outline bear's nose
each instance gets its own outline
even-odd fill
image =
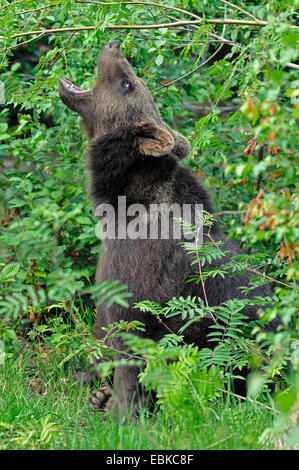
[[[121,44],[121,41],[117,40],[115,40],[110,42],[105,46],[109,49],[119,48]]]

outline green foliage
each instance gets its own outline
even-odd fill
[[[180,349],[179,343],[183,342],[184,335],[188,332],[188,328],[196,322],[200,323],[204,317],[211,320],[210,331],[207,336],[208,340],[211,344],[211,348],[204,348],[198,351],[195,347],[193,348],[197,358],[197,367],[204,368],[211,366],[217,366],[221,369],[232,372],[240,369],[247,364],[250,357],[256,344],[253,339],[249,334],[249,327],[246,321],[246,317],[241,311],[248,302],[247,300],[241,300],[233,299],[219,306],[213,307],[207,307],[201,299],[192,298],[188,297],[187,299],[180,298],[169,301],[163,308],[152,302],[142,302],[135,305],[142,311],[148,311],[157,316],[163,324],[162,315],[166,319],[178,314],[185,322],[183,326],[179,331],[180,336],[173,334],[169,334],[159,342],[164,352],[169,350],[171,354],[176,348]],[[157,357],[152,363],[157,364]],[[249,326],[252,328],[254,323]],[[137,353],[137,347],[135,349]]]
[[[164,449],[205,449],[209,447],[227,449],[258,449],[265,448],[265,444],[257,440],[264,430],[272,426],[272,414],[270,410],[252,403],[247,403],[242,406],[234,402],[230,406],[206,407],[204,413],[196,413],[192,403],[186,416],[174,427],[165,414],[160,412],[154,416],[144,413],[138,418],[138,426],[132,423],[119,424],[108,414],[95,413],[87,407],[87,396],[90,390],[88,386],[83,388],[69,380],[69,372],[66,367],[57,366],[66,346],[55,347],[55,343],[50,341],[50,332],[54,335],[74,332],[74,326],[70,324],[66,329],[58,320],[53,323],[47,323],[48,331],[43,334],[46,343],[42,338],[25,343],[18,341],[1,367],[0,384],[0,450],[47,449],[72,450],[102,449],[113,450],[118,449],[131,450],[150,449],[157,450],[157,444]],[[69,345],[73,340],[70,335]],[[273,446],[270,439],[269,447]]]
[[[140,375],[140,379],[144,386],[149,390],[155,390],[159,405],[168,418],[178,424],[182,421],[189,412],[191,407],[196,405],[202,413],[210,402],[215,400],[223,387],[223,376],[222,371],[217,368],[210,367],[209,369],[201,364],[200,353],[197,348],[191,345],[178,346],[173,344],[165,345],[165,341],[162,341],[158,344],[148,339],[141,339],[134,336],[122,333],[122,336],[127,346],[136,353],[141,354],[146,360],[146,366],[144,370]]]

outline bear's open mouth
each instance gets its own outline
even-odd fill
[[[68,91],[74,93],[84,93],[89,91],[90,90],[85,90],[75,85],[70,81],[65,79],[59,78],[61,79],[59,79],[64,88]]]

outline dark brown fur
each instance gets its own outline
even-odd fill
[[[81,115],[89,140],[89,165],[91,177],[91,194],[95,204],[108,203],[115,207],[117,217],[117,196],[126,196],[128,205],[138,202],[148,208],[151,203],[203,204],[204,210],[213,213],[213,208],[208,194],[191,172],[180,164],[179,160],[186,157],[190,151],[190,146],[186,138],[169,128],[162,120],[146,85],[135,74],[121,52],[119,41],[114,41],[101,50],[98,61],[98,76],[94,88],[86,92],[72,93],[62,80],[59,91],[62,101]],[[127,239],[122,240],[103,240],[95,281],[118,280],[127,285],[132,295],[128,309],[115,304],[108,308],[100,306],[95,325],[95,336],[100,339],[105,333],[102,328],[113,322],[121,320],[131,321],[137,319],[145,324],[145,332],[139,334],[157,341],[168,332],[153,315],[131,309],[135,301],[152,300],[163,304],[175,296],[195,295],[203,298],[202,285],[186,283],[193,269],[187,251],[174,240]],[[219,276],[206,279],[205,288],[209,305],[214,306],[233,298],[243,298],[239,287],[248,285],[249,277],[246,273],[223,279]],[[115,371],[114,387],[123,406],[128,407],[132,400],[137,404],[139,394],[136,368],[119,368]],[[186,330],[185,341],[194,343],[201,348],[207,345],[207,332],[212,320],[205,318]],[[242,253],[235,243],[227,239],[216,221],[210,230],[215,242],[224,241],[223,249],[230,253],[218,263],[224,264],[233,254]],[[95,408],[108,402],[107,389],[93,392],[89,403]],[[177,332],[182,325],[182,321],[175,316],[165,322],[172,331]],[[251,291],[247,297],[271,295],[269,288],[262,286]],[[248,307],[245,313],[252,319],[256,318],[256,307]],[[113,346],[117,349],[123,350],[121,341],[117,338]],[[123,88],[124,80],[129,80],[128,90]],[[218,265],[213,261],[212,266]]]

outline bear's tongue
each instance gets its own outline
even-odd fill
[[[76,93],[88,92],[87,91],[89,90],[84,90],[79,87],[74,85],[71,81],[64,79],[60,79],[60,81],[65,88],[69,91]]]

